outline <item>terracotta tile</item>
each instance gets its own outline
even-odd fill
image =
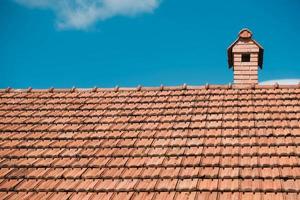
[[[222,178],[234,178],[239,176],[239,173],[240,169],[238,168],[231,168],[228,167],[224,168],[220,168],[219,175]]]
[[[223,127],[230,128],[234,128],[238,127],[238,121],[223,121],[222,124]]]
[[[163,168],[160,170],[160,174],[159,176],[163,178],[173,178],[178,177],[180,170],[180,168],[179,167],[175,168],[168,167],[170,168]]]
[[[180,157],[166,157],[163,162],[164,165],[169,166],[177,166],[181,164],[182,160],[182,158]]]
[[[175,138],[171,140],[169,144],[169,145],[174,146],[184,146],[186,143],[186,138]]]
[[[203,149],[205,148],[201,147],[197,147],[191,146],[193,147],[185,148],[185,154],[188,155],[193,156],[191,155],[197,156],[193,158],[197,158],[195,159],[200,158],[199,155],[201,155],[203,153]]]
[[[176,187],[178,180],[176,179],[161,179],[159,180],[158,181],[158,182],[156,186],[156,189],[161,191],[170,190],[174,190]]]
[[[27,179],[24,180],[19,184],[15,187],[19,190],[32,190],[36,188],[36,186],[41,182],[38,180],[33,179],[31,180],[25,180]]]
[[[189,128],[194,129],[204,129],[206,126],[206,122],[204,121],[198,121],[196,122],[191,122],[189,126]]]
[[[197,187],[197,189],[202,190],[208,190],[210,191],[217,190],[218,186],[218,181],[220,180],[216,179],[199,179]]]
[[[257,164],[257,157],[251,158],[253,157],[243,156],[245,157],[240,157],[240,165],[245,166],[252,166],[252,162],[254,165]],[[255,159],[256,159],[256,162],[253,163],[252,160]]]
[[[272,164],[274,161],[274,157],[262,156],[264,157],[260,157],[259,160],[260,165],[267,166],[268,165],[272,165]]]
[[[261,168],[261,169],[260,173],[262,177],[269,178],[273,178],[280,177],[280,172],[278,168]]]
[[[178,181],[176,189],[177,187],[177,190],[193,190],[197,189],[197,185],[198,179],[182,179],[178,180]]]
[[[204,142],[204,138],[188,138],[186,142],[187,147],[188,146],[192,146],[188,149],[195,147],[196,148],[198,148],[202,150],[204,148],[200,146],[196,146],[196,145],[203,144]]]
[[[22,198],[27,199],[25,198],[32,200],[46,199],[50,197],[52,194],[53,193],[39,192],[26,192],[24,195],[23,193],[23,197],[22,195],[22,193],[17,193],[20,194],[21,197],[20,198],[16,197],[16,199],[20,199]]]
[[[138,179],[123,179],[123,181],[122,179],[116,187],[116,190],[123,191],[134,190],[134,189],[138,182]]]
[[[292,167],[290,173],[292,176],[287,175],[290,177],[299,178],[300,170],[300,168],[298,167]],[[281,170],[281,174],[282,172],[284,170]],[[280,170],[279,168],[278,170]]]
[[[202,200],[202,199],[205,200],[203,199],[208,200],[217,200],[218,198],[218,193],[216,192],[198,192],[197,195],[197,199]]]
[[[157,179],[142,179],[144,180],[140,180],[136,186],[136,190],[149,191],[150,191],[154,190],[158,181]]]
[[[206,127],[209,128],[220,128],[222,125],[222,121],[207,121]]]
[[[77,182],[80,184],[76,185],[76,190],[81,191],[94,189],[95,185],[98,183],[98,180],[92,179],[79,179],[81,180]]]
[[[224,166],[235,166],[239,164],[239,157],[235,156],[236,157],[230,156],[223,156],[225,157],[221,157],[221,161],[220,161],[223,167]]]
[[[57,178],[62,176],[63,174],[67,172],[67,169],[59,168],[51,168],[49,169],[48,169],[46,173],[47,173],[47,177]]]
[[[21,178],[25,176],[31,171],[33,170],[31,169],[22,168],[20,169],[16,169],[12,171],[9,175],[10,178]]]
[[[217,177],[219,173],[219,168],[215,167],[204,167],[200,169],[199,172],[200,172],[199,175],[203,177],[207,177],[208,176],[213,177]]]
[[[141,174],[139,175],[144,178],[159,177],[160,175],[160,171],[163,169],[161,168],[144,168]]]
[[[110,192],[106,193],[102,192],[98,193],[94,193],[90,199],[88,200],[101,200],[99,199],[104,200],[110,200],[114,194],[115,193]]]
[[[12,168],[0,168],[0,177],[3,178],[8,174],[13,171],[15,170]]]
[[[243,179],[245,180],[241,180],[240,183],[241,190],[252,191],[253,191],[253,192],[262,187],[262,180],[258,179]]]
[[[116,187],[120,182],[120,180],[116,179],[100,179],[102,180],[98,180],[98,182],[95,186],[94,189],[99,190],[101,190],[106,191],[115,189]]]
[[[141,172],[142,174],[143,168],[126,168],[128,169],[124,169],[122,173],[122,177],[129,178],[136,177],[140,177]]]
[[[93,169],[89,169],[86,173],[85,175],[91,177],[98,177],[98,178],[102,177],[111,178],[115,178],[120,177],[124,170],[123,168],[108,168],[104,169],[94,168]]]
[[[169,200],[173,200],[175,196],[175,192],[160,192],[156,193],[154,197],[152,198],[156,200],[157,198],[157,200],[162,199]]]
[[[148,155],[164,155],[171,150],[173,149],[170,149],[162,147],[155,147],[157,148],[148,149],[147,152],[148,150]]]
[[[201,162],[201,157],[199,156],[189,156],[187,157],[183,157],[182,160],[183,158],[182,164],[185,166],[192,166],[199,165]],[[194,152],[192,148],[191,149],[190,147],[191,152],[195,153]]]
[[[206,138],[205,143],[206,144],[213,145],[215,146],[209,146],[203,149],[205,149],[205,152],[209,153],[213,153],[214,151],[214,153],[218,152],[219,154],[220,150],[220,147],[218,146],[217,145],[221,143],[221,138]]]
[[[68,190],[75,189],[75,191],[80,182],[79,180],[65,179],[66,180],[61,180],[58,184],[57,186],[56,184],[56,189],[60,191],[61,190]]]
[[[174,199],[179,200],[192,200],[196,199],[197,195],[196,197],[197,193],[195,192],[176,192],[175,197]]]
[[[36,163],[35,161],[35,166],[53,166],[62,167],[71,165],[74,161],[74,159],[70,158],[55,158],[53,159],[39,159]]]
[[[260,200],[262,199],[262,195],[261,193],[249,192],[242,192],[244,193],[240,193],[240,199],[247,200]]]
[[[189,132],[189,136],[196,137],[200,136],[198,135],[204,135],[202,136],[206,135],[206,134],[208,130],[202,129],[191,129]],[[198,138],[196,138],[194,139],[198,140]],[[193,139],[192,137],[191,139]]]
[[[282,188],[287,191],[295,191],[297,187],[296,182],[296,181],[292,179],[287,179],[289,180],[284,180],[280,183],[282,183]]]
[[[146,163],[149,164],[146,162],[150,162],[148,158],[142,157],[131,157],[133,158],[129,158],[126,164],[127,167],[131,167],[142,166],[146,164]],[[158,159],[154,161],[158,162],[160,162],[158,161],[162,159]],[[155,159],[154,157],[153,160]]]
[[[57,200],[55,199],[65,200],[69,199],[69,198],[71,195],[71,193],[60,192],[58,193],[53,193],[49,198],[49,200]]]
[[[20,200],[18,199],[22,200],[20,199],[24,200],[27,199],[31,199],[31,197],[33,194],[34,193],[19,192],[13,192],[12,194],[8,195],[5,197],[6,196],[1,196],[1,199],[16,199]]]
[[[162,164],[163,163],[165,158],[163,157],[143,157],[140,162],[135,165],[137,166],[141,166],[156,167]]]
[[[284,194],[282,193],[263,193],[262,195],[262,199],[264,200],[269,199],[280,200],[284,200]]]
[[[239,130],[236,128],[230,128],[222,130],[222,134],[226,136],[234,136],[239,134]],[[232,137],[231,139],[233,139]]]
[[[239,190],[239,180],[237,179],[222,179],[220,180],[219,181],[219,189],[222,190],[229,191],[227,190],[231,191],[235,191]]]
[[[219,195],[218,199],[221,199],[219,200],[223,199],[238,200],[239,200],[239,193],[237,192],[220,192]]]
[[[135,145],[138,146],[148,146],[152,144],[153,140],[154,139],[140,139],[136,140],[136,141]]]
[[[181,168],[179,176],[182,178],[184,178],[197,177],[199,174],[200,168],[198,167],[184,167],[186,168]]]
[[[12,179],[8,180],[10,179],[2,180],[4,179],[0,180],[0,189],[3,190],[9,190],[14,188],[22,181],[20,180]]]
[[[144,192],[135,192],[133,196],[132,197],[133,200],[141,200],[139,199],[148,200],[152,200],[154,195],[154,193]]]
[[[285,193],[284,195],[283,193],[285,200],[291,200],[300,199],[300,194],[294,193]]]
[[[239,154],[239,153],[243,154],[242,149],[244,148],[229,146],[221,148],[221,151],[223,155],[226,154],[224,155],[228,154],[226,155],[235,154]],[[231,140],[229,144],[233,144],[237,143],[239,142],[234,142],[232,143]],[[225,142],[224,140],[227,140],[225,139],[223,139],[223,142],[224,144]],[[229,142],[228,139],[227,142]],[[232,157],[233,156],[229,157],[232,158]]]
[[[41,190],[56,189],[56,187],[60,182],[60,180],[44,180],[35,188]]]
[[[247,178],[255,178],[260,176],[260,172],[258,171],[261,171],[257,168],[242,168],[241,170],[240,168],[240,173],[242,177]]]
[[[91,199],[91,197],[95,194],[91,193],[85,192],[82,192],[78,193],[73,193],[70,198],[72,200],[87,200]]]
[[[117,192],[119,193],[114,193],[114,194],[111,199],[114,200],[128,200],[132,198],[133,194],[133,192]]]
[[[64,177],[69,178],[76,178],[81,177],[81,176],[86,170],[85,168],[81,169],[82,168],[74,168],[72,169],[66,170],[66,171],[63,175]]]
[[[277,191],[282,189],[281,182],[281,180],[275,179],[274,180],[270,179],[266,179],[262,181],[262,185],[264,190],[269,191]]]
[[[152,144],[154,146],[164,146],[169,144],[170,142],[170,140],[164,139],[160,139],[162,138],[158,139],[155,139]]]
[[[125,165],[128,160],[128,158],[113,158],[109,163],[110,166],[117,166],[122,167],[120,166],[125,166]]]
[[[222,157],[218,156],[207,156],[203,157],[201,162],[203,166],[204,165],[218,165],[220,162],[220,158]]]

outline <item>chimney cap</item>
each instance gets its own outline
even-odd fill
[[[248,28],[243,28],[239,33],[239,38],[247,39],[251,39],[253,34],[252,33]]]
[[[259,67],[262,69],[263,62],[263,58],[264,50],[262,46],[252,38],[252,33],[249,29],[245,28],[240,31],[237,39],[229,46],[227,50],[228,60],[228,64],[229,68],[233,67],[233,51],[232,53],[233,46],[235,46],[238,41],[243,40],[250,40],[254,42],[259,48],[259,52],[258,63]]]

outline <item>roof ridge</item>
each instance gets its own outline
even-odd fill
[[[96,87],[92,88],[78,88],[74,87],[70,88],[55,88],[35,89],[31,87],[30,87],[26,89],[16,89],[8,87],[9,88],[4,89],[0,89],[0,92],[36,92],[86,92],[109,91],[113,92],[124,91],[163,91],[186,90],[209,89],[290,89],[288,88],[295,89],[300,88],[300,81],[298,84],[288,85],[281,85],[277,83],[269,85],[246,85],[224,84],[217,84],[195,85],[186,85],[186,84],[175,86],[163,86],[165,85],[151,87],[138,85],[137,87],[121,87],[117,86],[113,88],[100,88]]]

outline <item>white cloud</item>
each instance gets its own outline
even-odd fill
[[[115,16],[134,16],[143,13],[151,13],[158,7],[161,0],[13,0],[22,5],[32,8],[49,9],[55,12],[57,19],[56,23],[59,29],[86,29],[90,27],[96,23],[96,22],[105,20],[111,18]]]
[[[259,84],[264,85],[272,85],[276,83],[280,84],[281,85],[294,85],[299,83],[300,81],[300,79],[279,79],[277,80],[272,80],[264,81]]]

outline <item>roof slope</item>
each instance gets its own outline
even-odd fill
[[[0,92],[0,198],[57,199],[198,199],[214,200],[221,199],[300,199],[300,86],[276,86],[259,86],[241,89],[223,86],[168,88],[146,89],[142,88],[123,90],[52,90],[4,91]]]

